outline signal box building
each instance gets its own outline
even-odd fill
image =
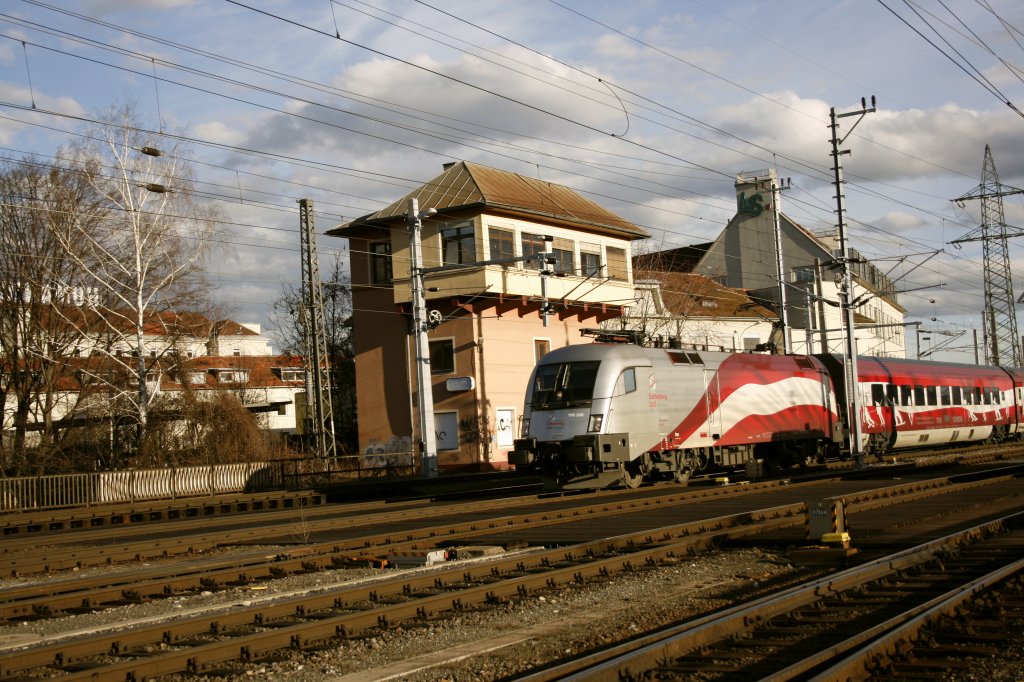
[[[418,451],[418,419],[410,269],[409,199],[416,198],[421,214],[432,208],[437,213],[423,219],[421,244],[425,294],[430,321],[429,352],[439,469],[451,471],[507,468],[507,454],[518,434],[527,381],[538,357],[555,348],[592,341],[580,331],[620,315],[634,299],[631,266],[631,242],[647,236],[646,232],[567,187],[468,162],[446,164],[440,175],[384,208],[328,231],[330,235],[347,238],[350,244],[357,402],[360,450],[366,454]],[[494,260],[507,261],[501,264],[475,264]]]

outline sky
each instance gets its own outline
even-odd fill
[[[876,112],[840,119],[849,244],[894,280],[909,321],[922,321],[922,349],[941,359],[971,361],[984,303],[981,242],[950,243],[979,232],[980,202],[951,200],[977,191],[988,144],[1005,190],[1024,186],[1024,6],[1013,0],[632,0],[237,0],[8,0],[0,6],[0,155],[51,155],[74,140],[86,121],[119,102],[133,101],[144,126],[190,139],[198,188],[216,204],[224,219],[222,240],[207,269],[219,303],[236,321],[269,324],[269,303],[300,280],[298,199],[313,199],[322,274],[333,260],[363,257],[323,231],[386,206],[440,173],[445,162],[467,160],[572,187],[651,233],[646,251],[712,241],[735,213],[735,174],[773,168],[792,185],[782,196],[782,212],[813,232],[833,231],[836,221],[828,112],[855,112],[874,95]],[[1009,240],[1015,297],[1024,294],[1022,245]],[[1024,196],[1003,198],[1007,226],[1024,225]],[[911,331],[907,355],[917,352]]]

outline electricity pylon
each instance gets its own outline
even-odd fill
[[[983,329],[986,362],[998,366],[1022,366],[1021,344],[1017,329],[1007,238],[1024,235],[1020,228],[1008,228],[1005,221],[1002,197],[1024,193],[1024,190],[1001,185],[989,145],[986,145],[980,185],[970,192],[953,200],[962,205],[966,200],[981,200],[981,224],[979,228],[950,243],[956,245],[973,241],[981,241],[983,245],[984,293]]]

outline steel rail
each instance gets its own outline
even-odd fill
[[[108,530],[95,531],[96,535],[84,534],[75,538],[72,544],[33,548],[33,542],[0,546],[0,574],[21,575],[156,558],[208,550],[227,544],[252,544],[259,541],[278,540],[294,534],[296,519],[287,512],[273,512],[282,520],[275,526],[267,524],[273,517],[262,517],[265,523],[238,528],[238,519],[218,519],[203,523],[203,533],[188,534],[175,527],[173,536],[95,546],[87,545],[110,537]],[[334,507],[332,518],[301,522],[303,533],[336,532],[345,528],[385,524],[405,520],[422,520],[478,511],[487,512],[524,506],[567,506],[568,510],[536,511],[521,515],[522,518],[562,519],[571,514],[582,515],[579,506],[612,510],[622,513],[655,505],[668,505],[727,496],[751,494],[781,487],[792,488],[794,484],[773,481],[754,484],[684,490],[665,494],[650,491],[609,491],[595,496],[523,500],[519,498],[458,503],[432,508],[422,506],[370,515],[353,512],[347,507]],[[365,544],[364,548],[417,538],[437,540],[440,534],[449,534],[449,528],[469,528],[489,522],[476,520],[465,524],[380,534]],[[332,508],[318,507],[313,510],[318,515],[332,514]],[[210,532],[219,525],[230,525],[229,531]],[[814,486],[823,481],[810,481],[799,485]],[[326,542],[322,546],[332,548],[339,542]]]
[[[628,511],[681,502],[672,495],[672,500],[643,500],[627,506],[605,504],[547,514],[468,521],[443,528],[426,528],[410,532],[401,540],[392,532],[364,536],[346,541],[321,543],[273,552],[259,551],[249,556],[218,560],[201,560],[191,565],[167,568],[155,567],[118,576],[77,577],[69,581],[0,590],[0,618],[8,620],[59,616],[64,611],[98,610],[105,604],[117,605],[173,596],[193,591],[256,583],[301,572],[305,573],[366,563],[370,557],[436,549],[439,537],[447,544],[467,541],[495,530],[522,529],[617,515]],[[1007,479],[1007,474],[993,479],[958,484],[942,479],[886,487],[852,495],[846,502],[848,510],[860,511],[930,495],[948,494]],[[360,521],[372,527],[376,517],[363,517]],[[752,491],[744,487],[739,492]]]
[[[1018,512],[872,561],[862,565],[675,626],[647,636],[519,678],[519,682],[545,682],[549,680],[585,680],[595,682],[620,682],[627,680],[645,679],[645,673],[667,665],[669,661],[718,641],[738,637],[775,617],[805,607],[831,595],[836,595],[912,568],[968,543],[1005,531],[1007,526],[1024,524],[1024,512]],[[833,655],[828,652],[814,653],[790,669],[763,679],[787,680],[787,671],[799,674],[822,664]],[[911,614],[893,618],[892,623],[910,622],[919,615],[916,608]],[[998,575],[1020,569],[1020,562],[1016,561],[994,572]],[[823,674],[820,680],[857,679],[840,674],[830,676]],[[843,644],[855,647],[859,638],[854,638]],[[873,636],[885,631],[878,625]],[[953,592],[971,589],[968,585]]]
[[[227,584],[246,585],[269,579],[282,578],[291,573],[326,569],[362,562],[388,554],[436,549],[439,541],[449,545],[490,534],[497,530],[522,529],[617,515],[659,507],[665,508],[709,496],[706,492],[666,498],[620,501],[541,513],[531,512],[522,515],[452,523],[442,528],[430,527],[405,531],[401,535],[388,531],[349,540],[315,544],[273,553],[260,552],[249,558],[239,557],[204,562],[200,567],[168,568],[157,567],[115,578],[102,577],[0,590],[0,617],[9,620],[27,616],[39,617],[58,614],[61,609],[97,608],[104,602],[138,601],[147,597],[170,596],[183,591],[216,589]],[[373,527],[381,520],[374,517],[360,517],[358,524]],[[734,488],[734,494],[752,493],[756,490],[746,486]],[[722,497],[723,487],[713,497]]]
[[[581,583],[619,571],[634,570],[680,556],[730,537],[740,537],[802,522],[800,503],[756,512],[748,512],[631,534],[469,566],[446,566],[439,570],[402,574],[379,582],[302,595],[253,606],[76,639],[6,649],[0,656],[0,679],[43,666],[67,667],[87,659],[150,649],[144,659],[120,662],[103,668],[64,674],[60,679],[138,679],[159,673],[193,670],[238,657],[240,652],[253,659],[269,649],[308,647],[323,639],[349,635],[373,627],[383,627],[407,619],[425,619],[438,612],[463,609],[474,603],[492,603],[573,582]],[[181,650],[173,649],[212,634],[233,633],[229,640]],[[265,631],[239,635],[239,629],[267,627]],[[313,620],[288,626],[290,619],[308,616]],[[337,609],[359,609],[337,615]]]
[[[1024,558],[1002,567],[984,576],[933,599],[909,612],[880,625],[853,641],[836,647],[836,655],[855,649],[871,639],[879,638],[867,646],[811,678],[815,682],[829,682],[833,680],[859,680],[871,677],[872,669],[884,668],[883,662],[898,658],[907,642],[917,639],[921,633],[944,617],[954,615],[980,594],[991,590],[999,584],[1024,573]],[[784,680],[793,678],[783,676],[787,671],[782,671],[780,675],[770,679]],[[813,668],[807,667],[793,672],[803,672]]]
[[[147,500],[134,503],[103,503],[82,507],[6,512],[0,512],[0,534],[8,541],[14,537],[29,536],[36,540],[43,536],[58,535],[114,526],[120,528],[170,520],[233,515],[245,513],[305,508],[325,504],[325,495],[314,491],[282,491],[244,494],[240,493],[170,498],[159,500]]]

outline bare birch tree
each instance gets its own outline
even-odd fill
[[[75,149],[78,164],[94,168],[90,176],[94,188],[103,197],[110,212],[99,230],[73,230],[64,239],[67,253],[98,290],[97,318],[94,327],[81,331],[98,341],[91,350],[107,357],[114,370],[109,374],[133,377],[125,387],[112,387],[116,399],[131,416],[136,429],[136,464],[158,462],[143,451],[149,410],[160,376],[146,377],[150,372],[159,373],[158,359],[174,347],[173,339],[179,332],[177,311],[199,310],[207,292],[201,269],[216,225],[215,210],[197,200],[193,188],[193,172],[187,146],[175,139],[142,129],[131,103],[110,108],[86,132],[86,142]],[[146,335],[161,339],[147,348]]]

